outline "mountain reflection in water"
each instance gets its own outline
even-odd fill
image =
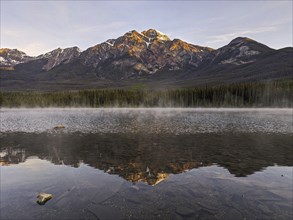
[[[63,164],[74,167],[78,167],[83,163],[103,171],[110,174],[116,174],[128,181],[133,182],[144,182],[150,185],[155,185],[168,178],[169,174],[178,174],[191,169],[208,166],[215,164],[225,168],[232,174],[237,177],[244,177],[250,175],[267,167],[276,165],[287,166],[293,166],[292,145],[292,135],[284,134],[246,133],[213,133],[188,135],[152,134],[96,134],[66,133],[58,132],[54,134],[44,133],[39,134],[29,133],[6,133],[1,135],[0,162],[2,166],[25,162],[27,158],[34,156],[57,165]]]

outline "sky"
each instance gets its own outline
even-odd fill
[[[168,35],[171,39],[178,38],[192,44],[211,47],[215,49],[222,47],[238,36],[248,37],[265,44],[276,49],[292,46],[292,28],[293,24],[292,11],[292,1],[277,0],[263,1],[223,1],[219,0],[197,1],[156,1],[152,0],[146,1],[60,1],[29,1],[1,0],[1,29],[0,48],[16,48],[32,56],[43,54],[59,47],[63,48],[77,46],[83,50],[112,38],[116,38],[131,30],[143,31],[152,28],[156,29]]]

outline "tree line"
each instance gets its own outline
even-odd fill
[[[209,86],[162,90],[152,90],[141,88],[115,89],[106,89],[86,90],[74,91],[52,92],[0,92],[0,106],[3,107],[292,107],[292,97],[293,81],[288,81],[278,81],[263,83],[237,83],[225,85]]]

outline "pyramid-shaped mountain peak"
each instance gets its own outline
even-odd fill
[[[150,30],[146,30],[142,32],[142,34],[149,38],[153,39],[156,38],[160,40],[170,41],[170,38],[165,34],[157,30],[153,29],[148,29]]]

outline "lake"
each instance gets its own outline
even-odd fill
[[[1,176],[0,219],[234,219],[292,219],[293,163],[292,109],[211,109],[199,108],[193,109],[127,108],[123,109],[107,108],[95,109],[79,108],[14,109],[2,108],[0,114],[0,172]],[[41,192],[51,193],[54,197],[42,206],[37,203],[37,196]],[[64,128],[53,128],[62,124]]]

